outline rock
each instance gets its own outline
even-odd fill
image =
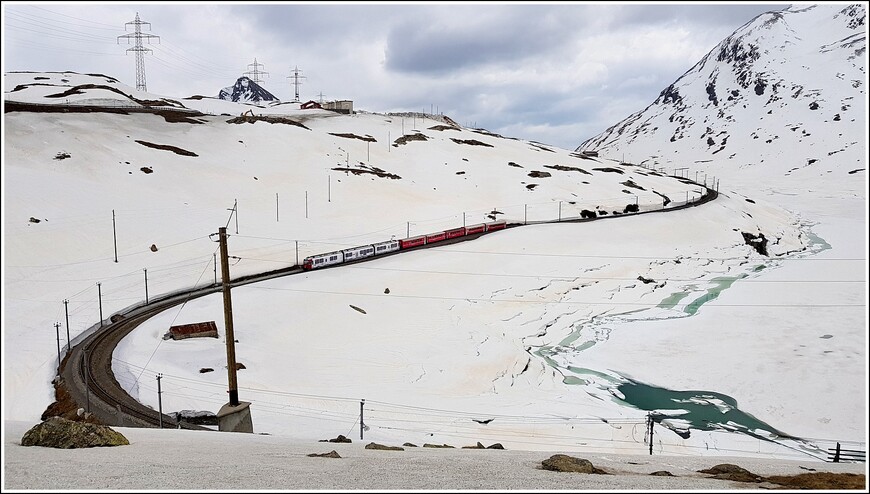
[[[485,447],[479,442],[477,442],[475,446],[464,446],[461,448],[466,449],[485,449]]]
[[[404,451],[404,447],[382,445],[377,443],[372,442],[366,445],[365,449],[383,450],[394,451]]]
[[[330,451],[332,452],[326,453],[313,453],[306,455],[309,457],[315,457],[336,458],[341,458],[339,454],[334,450]]]
[[[763,478],[748,471],[734,464],[720,464],[708,469],[697,471],[700,473],[704,473],[712,475],[717,479],[741,482],[761,482]]]
[[[453,448],[455,447],[446,444],[438,445],[429,443],[425,443],[422,447],[435,448]]]
[[[674,476],[670,472],[662,470],[663,471],[656,471],[649,474],[649,475],[654,476],[666,476],[670,477]]]
[[[338,435],[336,438],[327,440],[321,440],[318,442],[344,443],[351,443],[352,441],[348,438],[342,435]]]
[[[502,444],[498,443],[495,443],[486,448],[489,449],[494,449],[503,450],[505,449]]]
[[[158,250],[158,249],[155,243],[150,246],[150,250],[153,252],[157,252]]]
[[[403,446],[408,447],[416,447],[418,446],[414,444],[409,442],[407,442],[403,444]]]
[[[542,461],[542,467],[546,470],[565,472],[572,472],[596,474],[607,474],[607,472],[594,467],[590,461],[585,459],[573,457],[561,454],[557,454],[552,456],[548,459]]]
[[[118,432],[106,426],[68,420],[60,417],[52,417],[26,431],[20,443],[24,446],[40,446],[67,449],[109,446],[129,445],[128,439]]]

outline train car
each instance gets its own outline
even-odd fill
[[[466,235],[470,235],[480,233],[484,233],[486,230],[486,225],[484,224],[477,224],[479,225],[474,225],[466,227]]]
[[[489,232],[504,229],[506,228],[506,221],[502,220],[502,221],[493,222],[489,223],[486,224],[486,231]]]
[[[343,263],[345,259],[342,251],[336,251],[334,252],[326,253],[308,257],[303,260],[302,268],[306,270],[315,269],[337,264]]]
[[[375,250],[373,255],[378,255],[385,254],[391,252],[397,251],[400,249],[400,245],[399,241],[395,240],[391,240],[389,241],[381,242],[373,244]]]
[[[426,244],[428,244],[436,242],[445,240],[447,237],[445,232],[437,232],[439,233],[434,233],[426,235]]]
[[[375,255],[375,247],[372,245],[365,245],[347,249],[341,251],[344,256],[344,263],[352,260],[366,258]]]
[[[446,237],[448,239],[450,239],[459,237],[467,235],[466,234],[466,229],[465,227],[461,227],[459,228],[453,229],[445,231]]]
[[[406,239],[399,240],[400,246],[401,249],[405,249],[422,245],[426,244],[426,238],[428,238],[424,235],[422,236],[414,237]]]

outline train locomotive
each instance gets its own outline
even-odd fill
[[[507,221],[494,221],[496,222],[484,223],[463,227],[397,240],[392,240],[359,246],[307,257],[303,261],[302,266],[303,270],[312,270],[340,264],[422,246],[469,235],[486,233],[507,228]]]

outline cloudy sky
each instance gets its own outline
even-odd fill
[[[193,4],[174,3],[93,3],[3,2],[3,71],[66,71],[107,74],[135,88],[136,70],[135,41],[118,36],[134,33],[136,14],[143,23],[142,33],[156,37],[146,39],[145,72],[148,92],[178,99],[194,95],[213,96],[247,72],[257,71],[264,87],[283,101],[293,101],[295,90],[290,77],[294,68],[301,70],[300,100],[351,99],[356,109],[375,112],[420,111],[444,113],[461,124],[571,149],[632,113],[646,107],[667,87],[726,37],[760,13],[786,8],[788,3],[610,4],[571,2],[555,4],[396,3],[346,4],[331,3]]]

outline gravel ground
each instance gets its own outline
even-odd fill
[[[818,471],[866,474],[866,464],[825,463],[817,461],[772,460],[744,457],[716,457],[597,454],[533,451],[418,448],[406,447],[404,451],[366,450],[367,441],[350,443],[301,443],[275,436],[164,429],[113,428],[127,437],[131,444],[127,446],[68,450],[20,446],[23,434],[35,424],[5,421],[3,442],[3,486],[4,490],[274,490],[678,490],[760,490],[775,486],[771,484],[750,484],[713,479],[696,471],[724,463],[736,464],[756,474],[764,476],[806,474],[809,467]],[[546,471],[541,468],[541,461],[560,453],[587,459],[612,475],[600,475]],[[342,458],[307,457],[311,453],[327,453],[335,450]],[[649,476],[653,471],[668,470],[674,477]]]

